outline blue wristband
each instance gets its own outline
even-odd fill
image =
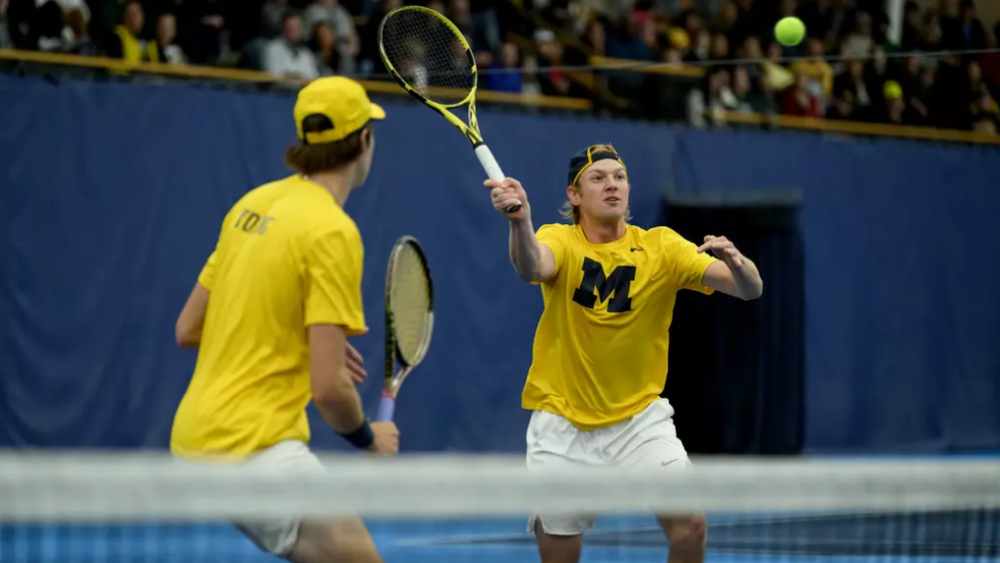
[[[367,449],[374,443],[374,433],[367,419],[366,418],[362,425],[356,430],[348,434],[339,434],[356,448],[361,449]]]

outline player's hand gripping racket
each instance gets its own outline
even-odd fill
[[[433,328],[433,288],[428,264],[422,248],[414,237],[404,236],[396,241],[389,257],[385,292],[385,374],[384,390],[377,417],[377,421],[389,421],[393,419],[396,397],[405,378],[424,358],[429,347]],[[402,368],[395,373],[396,360]]]
[[[406,6],[393,11],[384,17],[379,28],[379,50],[385,66],[399,84],[415,98],[437,111],[462,132],[472,145],[476,154],[490,179],[500,181],[506,178],[480,133],[476,116],[475,95],[477,88],[477,68],[472,50],[460,30],[448,19],[434,10],[416,6]],[[468,125],[448,110],[468,104]],[[505,213],[513,213],[521,209],[521,202],[506,208]]]

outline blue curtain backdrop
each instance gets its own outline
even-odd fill
[[[234,93],[187,86],[92,83],[0,75],[0,446],[91,447],[164,447],[173,412],[190,376],[196,354],[174,347],[173,322],[217,236],[219,220],[242,193],[286,173],[281,154],[294,138],[291,95]],[[630,167],[636,224],[653,226],[664,191],[682,195],[801,189],[806,281],[806,448],[813,452],[1000,448],[1000,294],[997,290],[1000,192],[1000,150],[889,141],[857,141],[789,133],[715,132],[582,118],[533,116],[482,110],[480,122],[505,172],[524,181],[538,224],[555,220],[564,192],[566,160],[586,143],[613,142]],[[483,173],[464,139],[431,110],[389,99],[389,119],[378,126],[375,167],[368,184],[346,206],[361,228],[366,246],[365,303],[373,331],[355,342],[368,360],[371,379],[362,390],[371,411],[380,391],[381,296],[385,259],[395,237],[409,233],[424,241],[435,274],[439,320],[429,357],[404,388],[397,413],[405,449],[412,451],[522,451],[527,416],[518,405],[541,301],[539,290],[519,281],[506,260],[506,222],[492,211],[482,185]],[[314,419],[317,447],[344,447]]]

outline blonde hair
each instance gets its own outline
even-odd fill
[[[579,207],[572,204],[571,200],[567,200],[561,207],[559,211],[561,216],[568,221],[572,221],[574,225],[579,224],[581,215]],[[594,152],[613,152],[617,154],[611,145],[595,145],[590,149]],[[579,179],[585,169],[580,171],[579,175],[571,187],[578,193],[581,188]],[[632,218],[630,211],[630,207],[626,208],[625,221],[630,221]]]

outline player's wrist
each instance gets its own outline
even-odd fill
[[[368,419],[366,418],[360,427],[353,431],[348,433],[339,433],[340,436],[346,440],[357,449],[368,450],[374,442],[375,438],[374,432]]]

